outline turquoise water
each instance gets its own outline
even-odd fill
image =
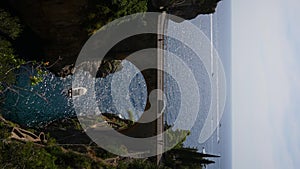
[[[29,85],[28,75],[20,76],[16,85],[30,91],[22,91],[18,94],[12,92],[6,93],[8,98],[3,106],[6,110],[5,115],[9,118],[22,124],[31,126],[40,125],[56,119],[74,116],[76,115],[73,105],[72,99],[67,97],[64,92],[72,87],[72,75],[65,78],[56,77],[52,74],[44,75],[44,81],[40,84],[33,87]],[[231,109],[230,104],[230,94],[228,96],[224,115],[221,121],[220,135],[221,139],[220,143],[217,143],[216,131],[204,144],[198,144],[198,138],[202,127],[209,111],[211,92],[209,76],[203,65],[202,61],[190,49],[174,39],[167,39],[167,50],[174,53],[182,59],[191,69],[197,82],[199,88],[200,100],[200,109],[195,124],[191,130],[191,134],[185,142],[185,146],[191,147],[195,147],[200,150],[205,145],[206,152],[223,156],[219,159],[215,159],[217,164],[208,166],[208,168],[230,168],[231,158],[231,136],[230,113]],[[229,18],[225,13],[230,11],[221,7],[214,16],[216,21],[214,24],[214,44],[219,53],[225,69],[228,89],[226,90],[230,93],[230,42],[227,40],[230,39],[229,26],[230,22],[226,23],[226,17]],[[101,78],[95,79],[95,86],[97,105],[101,112],[120,114],[126,118],[129,118],[126,107],[122,110],[117,110],[112,99],[110,83],[113,75],[109,75],[105,78]],[[124,101],[121,105],[132,104],[136,110],[129,110],[133,112],[135,120],[139,118],[143,112],[146,101],[147,93],[145,81],[141,74],[137,74],[131,82],[129,89],[129,99]],[[179,112],[181,100],[181,96],[179,88],[174,78],[165,73],[165,90],[167,101],[165,116],[168,124],[174,124]],[[200,16],[194,20],[195,24],[199,24],[199,28],[209,37],[210,33],[209,20],[209,16]],[[123,71],[114,73],[119,74],[118,81],[122,82],[122,78],[126,75],[137,71],[136,67],[127,62],[123,62]],[[88,92],[84,97],[88,102],[92,93]],[[34,93],[36,91],[48,100],[46,101]],[[173,62],[170,60],[165,60],[166,67]],[[86,105],[82,107],[90,107],[90,111],[94,111],[94,105],[90,106]],[[82,72],[85,78],[87,72]]]
[[[64,78],[57,77],[50,73],[44,76],[44,81],[36,86],[31,86],[28,77],[35,72],[29,72],[19,76],[17,82],[16,86],[26,90],[19,90],[18,94],[14,92],[7,92],[5,101],[3,107],[6,110],[4,114],[7,118],[17,122],[23,125],[32,126],[41,125],[49,122],[53,120],[67,117],[71,117],[76,115],[73,105],[72,98],[66,96],[66,91],[72,87],[72,76],[68,76]],[[127,109],[117,111],[111,97],[111,88],[110,84],[112,79],[112,75],[109,75],[104,78],[94,78],[95,84],[96,102],[97,100],[99,110],[103,113],[107,113],[122,114],[125,118],[129,118]],[[129,100],[124,100],[124,104],[128,104],[128,102],[134,106],[136,110],[131,110],[136,120],[140,117],[144,109],[146,102],[147,93],[145,81],[141,74],[137,74],[130,84],[129,93]],[[120,74],[125,75],[136,71],[136,68],[128,62],[123,62],[123,68],[121,72],[117,72],[114,74]],[[83,97],[86,99],[91,99],[92,91],[88,91]],[[83,107],[90,107],[91,111],[96,109],[93,106],[86,105]],[[82,77],[87,77],[88,72],[82,72]],[[120,81],[122,81],[122,76],[118,76]],[[89,111],[88,109],[83,111]]]

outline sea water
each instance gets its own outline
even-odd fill
[[[224,67],[227,82],[227,99],[223,117],[221,119],[221,124],[218,128],[211,136],[206,142],[200,144],[198,140],[200,133],[208,114],[211,103],[211,83],[209,79],[212,75],[208,73],[201,59],[188,47],[179,41],[171,38],[166,38],[165,56],[172,52],[178,56],[191,68],[198,85],[200,97],[200,107],[195,124],[192,128],[190,134],[184,144],[187,147],[194,147],[201,151],[202,147],[205,147],[207,153],[219,155],[222,157],[214,160],[216,163],[207,167],[217,169],[222,168],[226,169],[231,167],[231,128],[230,119],[231,115],[230,98],[230,73],[230,29],[229,2],[219,3],[217,11],[213,16],[213,23],[209,15],[203,16],[199,16],[192,21],[210,40],[213,39],[213,44],[218,52]],[[71,98],[67,96],[66,91],[72,87],[73,76],[68,76],[65,78],[57,77],[50,73],[44,76],[44,81],[36,86],[31,86],[27,76],[34,74],[34,72],[28,72],[19,76],[15,85],[22,89],[17,92],[10,91],[6,93],[6,99],[3,106],[5,116],[10,119],[24,125],[33,126],[44,124],[57,119],[76,116],[73,103]],[[85,105],[83,107],[90,107],[92,110],[81,110],[84,111],[95,111],[94,106],[97,106],[102,113],[107,113],[120,114],[125,118],[129,118],[128,110],[132,112],[135,120],[138,120],[142,114],[145,107],[147,94],[147,89],[145,81],[141,73],[138,73],[130,83],[128,99],[124,100],[123,105],[132,104],[135,109],[131,110],[125,107],[123,110],[117,109],[111,94],[111,84],[112,76],[117,75],[121,84],[123,79],[127,75],[138,72],[137,68],[129,62],[122,61],[123,71],[117,72],[104,78],[94,78],[95,89],[96,97],[90,97],[94,92],[88,91],[83,97],[86,99],[96,99],[97,105]],[[165,74],[164,80],[165,84],[164,90],[166,95],[166,108],[164,116],[167,123],[171,125],[175,123],[180,109],[181,98],[180,89],[176,81],[172,76]],[[176,24],[170,21],[168,31],[176,31]],[[166,58],[164,67],[172,66],[172,61]],[[84,79],[89,76],[87,72],[81,72]],[[179,35],[183,32],[177,32]],[[211,39],[211,32],[213,36]]]

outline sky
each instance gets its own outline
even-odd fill
[[[233,115],[232,120],[233,124],[233,158],[232,160],[234,169],[264,169],[268,168],[277,169],[294,169],[299,168],[300,164],[300,83],[300,47],[300,23],[298,18],[300,15],[299,7],[300,1],[296,0],[254,0],[248,1],[232,0],[232,103]]]

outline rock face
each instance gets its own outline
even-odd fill
[[[79,0],[27,0],[23,1],[17,0],[7,0],[11,6],[16,12],[24,23],[30,27],[36,35],[37,34],[41,39],[43,44],[42,45],[45,54],[42,58],[38,58],[38,60],[42,60],[49,61],[51,65],[53,63],[60,57],[63,58],[52,67],[52,71],[59,72],[65,65],[74,63],[80,50],[81,50],[82,46],[87,39],[88,35],[81,25],[84,19],[84,13],[87,6],[87,1],[85,0],[77,1]]]
[[[55,64],[51,67],[51,71],[57,74],[62,71],[64,71],[65,66],[68,65],[74,64],[81,49],[89,36],[83,25],[88,20],[87,17],[89,9],[89,4],[90,0],[12,0],[3,0],[11,5],[10,6],[25,24],[41,39],[44,56],[37,56],[36,60],[50,61],[50,65]],[[148,9],[152,11],[158,11],[165,10],[169,13],[180,17],[184,19],[191,19],[200,14],[205,14],[212,13],[215,11],[217,4],[220,0],[149,0]],[[146,46],[145,48],[156,47],[156,36],[151,37],[142,37],[146,39],[141,37],[131,40],[131,43],[122,43],[126,45],[117,45],[116,48],[112,49],[114,55],[118,55],[118,53],[130,53]],[[180,23],[181,20],[174,20]],[[59,61],[58,58],[62,58]]]
[[[114,73],[121,70],[122,68],[121,62],[123,61],[120,60],[104,60],[99,67],[97,72],[96,77],[98,77],[103,78],[112,73]]]
[[[154,7],[161,10],[165,10],[170,14],[175,15],[184,19],[192,19],[199,15],[200,14],[207,14],[214,13],[216,9],[217,5],[220,0],[152,0],[153,3],[152,3]],[[178,22],[184,21],[182,20],[174,20]]]

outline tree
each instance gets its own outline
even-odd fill
[[[11,41],[15,40],[19,35],[21,32],[21,27],[17,18],[13,17],[7,12],[2,9],[0,9],[0,23],[1,21],[0,30],[0,92],[2,92],[5,88],[6,87],[12,85],[15,81],[15,75],[13,72],[14,69],[19,67],[20,65],[24,63],[24,61],[20,59],[16,58],[15,54],[14,56],[14,51],[12,47]]]
[[[88,25],[87,29],[90,34],[91,34],[101,28],[101,27],[114,20],[124,16],[147,11],[147,1],[149,0],[90,0],[89,3]]]
[[[36,71],[36,75],[29,76],[30,81],[32,85],[34,85],[42,81],[42,75],[46,72],[42,69],[48,63],[39,63],[32,61],[27,62],[22,59],[18,58],[15,54],[15,52],[12,45],[22,32],[22,27],[20,23],[20,20],[16,17],[11,16],[11,14],[4,10],[0,8],[0,23],[1,21],[0,28],[0,99],[3,99],[5,90],[11,90],[16,92],[15,86],[14,85],[16,81],[16,75],[17,77],[16,71],[20,69],[23,65],[31,66]]]

